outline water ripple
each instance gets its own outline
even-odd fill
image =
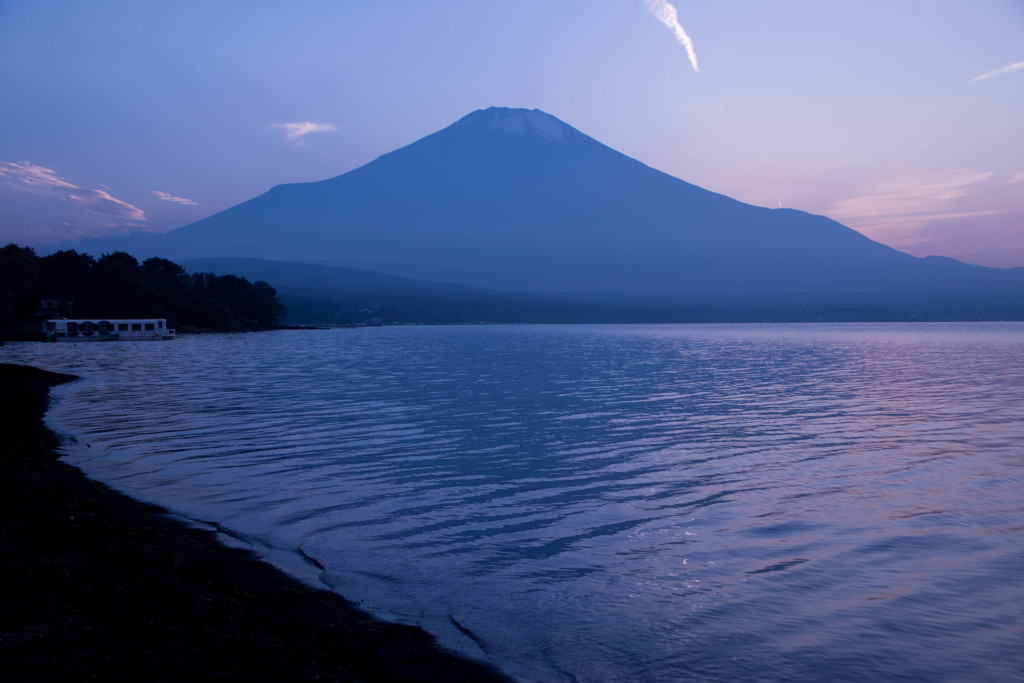
[[[2,358],[81,375],[87,379],[61,391],[50,420],[91,447],[69,447],[69,457],[93,476],[194,519],[209,520],[237,539],[294,552],[329,585],[387,616],[424,624],[452,645],[489,656],[519,677],[541,680],[820,680],[824,678],[902,680],[1022,680],[1024,657],[1024,324],[952,325],[834,325],[403,328],[185,337],[166,344],[76,345],[8,344]]]

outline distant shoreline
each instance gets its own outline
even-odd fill
[[[0,541],[4,551],[0,564],[0,656],[7,680],[135,679],[140,680],[350,680],[509,681],[495,667],[443,650],[423,629],[379,621],[333,592],[309,588],[246,551],[222,546],[211,531],[193,528],[169,519],[161,508],[136,501],[90,479],[57,458],[58,439],[43,423],[49,388],[75,378],[21,365],[0,364],[0,424],[4,436],[0,449]]]

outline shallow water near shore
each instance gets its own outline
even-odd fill
[[[420,624],[450,645],[493,661],[514,676],[530,680],[1005,680],[1024,679],[1024,324],[403,327],[180,337],[171,343],[7,344],[0,359],[81,375],[82,381],[60,389],[48,419],[57,430],[76,437],[67,458],[91,476],[183,516],[213,523],[289,568],[322,582],[384,617]]]

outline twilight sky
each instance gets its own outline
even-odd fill
[[[473,110],[493,106],[540,108],[617,150],[687,181],[759,206],[784,206],[829,216],[884,243],[917,255],[940,254],[983,265],[1024,266],[1024,3],[1019,0],[863,0],[843,3],[812,0],[521,0],[514,2],[398,0],[394,2],[211,0],[158,3],[121,1],[0,0],[0,241],[41,247],[76,236],[177,228],[253,197],[280,183],[319,180],[338,175],[448,125]]]

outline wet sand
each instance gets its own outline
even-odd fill
[[[222,546],[212,532],[188,527],[166,517],[162,509],[136,501],[82,475],[80,471],[58,460],[58,438],[42,424],[49,388],[74,378],[16,365],[0,364],[0,668],[6,681],[51,680],[332,680],[509,681],[493,667],[445,651],[422,629],[379,621],[336,594],[307,587],[246,551]]]

